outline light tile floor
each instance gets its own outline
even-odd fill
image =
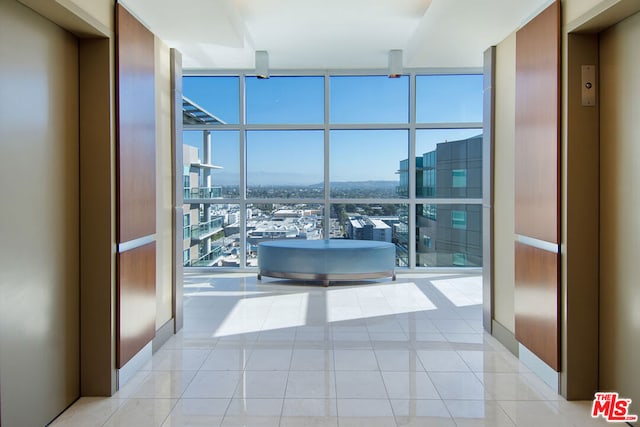
[[[385,280],[324,286],[268,279],[259,284],[253,274],[231,274],[185,276],[184,329],[170,339],[135,377],[111,398],[81,398],[55,421],[53,426],[174,427],[201,426],[430,426],[552,427],[606,425],[606,421],[590,418],[591,401],[566,402],[481,328],[481,277],[458,275],[400,274],[396,283]]]

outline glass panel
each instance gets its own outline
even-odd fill
[[[455,188],[463,188],[467,186],[467,173],[466,169],[454,169],[452,172],[452,186]]]
[[[416,122],[421,123],[446,123],[483,122],[483,75],[425,75],[416,77]]]
[[[324,198],[324,136],[322,131],[247,131],[247,197],[252,198]]]
[[[260,242],[265,241],[293,239],[318,240],[324,238],[323,228],[324,208],[322,204],[265,204],[248,204],[246,225],[247,233],[246,239],[247,257],[246,265],[252,267],[257,266],[257,249]]]
[[[482,129],[438,129],[428,130],[422,129],[416,131],[416,197],[435,198],[482,198]],[[408,172],[406,167],[400,167],[401,181],[407,179]]]
[[[184,199],[239,198],[240,176],[239,131],[183,131],[183,161],[185,170],[184,185]]]
[[[183,95],[190,100],[209,113],[226,123],[231,124],[239,124],[239,77],[205,76],[185,76],[183,79]]]
[[[370,240],[390,242],[396,244],[396,266],[408,266],[408,205],[404,204],[332,204],[330,214],[330,239]]]
[[[455,229],[466,230],[467,226],[467,222],[466,211],[453,210],[451,211],[452,227]]]
[[[324,122],[324,77],[272,77],[268,79],[260,79],[253,77],[246,77],[246,107],[247,123],[252,124],[315,124]]]
[[[340,198],[389,198],[408,197],[408,182],[403,178],[401,161],[407,159],[408,147],[408,132],[403,130],[336,130],[330,132],[330,173],[331,197]]]
[[[409,79],[407,75],[392,79],[385,76],[335,76],[330,78],[330,123],[407,123],[409,118]]]
[[[464,262],[464,266],[473,267],[482,267],[482,206],[478,204],[455,204],[448,205],[442,204],[436,205],[425,204],[416,206],[416,267],[459,267]]]
[[[456,266],[462,267],[467,266],[466,255],[467,254],[461,253],[454,253],[453,256],[453,265]]]
[[[239,231],[240,209],[238,204],[231,204],[191,203],[192,204],[184,204],[190,218],[190,239],[184,241],[185,260],[189,259],[188,267],[239,267]]]

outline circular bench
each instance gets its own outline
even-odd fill
[[[387,242],[360,240],[274,240],[258,244],[258,265],[259,269],[258,280],[263,276],[290,279],[322,281],[325,286],[329,285],[330,281],[357,280],[390,277],[395,281],[395,245]]]

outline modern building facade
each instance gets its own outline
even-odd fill
[[[426,203],[416,206],[416,265],[424,267],[446,266],[455,267],[482,267],[482,211],[479,205],[465,204],[449,204],[439,205]],[[482,198],[482,135],[455,141],[444,141],[436,144],[436,149],[415,157],[416,167],[416,196],[437,199]],[[399,168],[400,184],[399,189],[408,189],[408,159],[400,162]],[[403,223],[408,227],[408,216]],[[408,249],[408,243],[403,246]]]
[[[0,416],[3,427],[46,425],[78,397],[112,395],[118,389],[118,377],[126,374],[116,363],[118,273],[116,189],[117,174],[116,131],[120,127],[115,114],[116,82],[113,69],[115,38],[114,1],[56,2],[0,0],[0,94],[0,132],[2,143],[0,194],[4,207],[0,224],[2,255],[0,259]],[[636,356],[640,350],[640,328],[637,318],[638,285],[638,188],[632,184],[640,181],[637,116],[640,87],[637,77],[640,22],[637,2],[626,0],[563,0],[562,4],[559,84],[559,182],[560,232],[557,246],[561,352],[557,374],[559,393],[571,399],[589,399],[595,389],[614,390],[640,403],[639,374]],[[515,171],[514,160],[517,27],[496,44],[493,114],[492,199],[482,210],[494,209],[493,227],[487,230],[493,250],[492,260],[482,260],[490,272],[489,315],[492,334],[519,355],[515,300]],[[141,344],[150,352],[181,326],[180,287],[175,287],[184,257],[172,242],[183,242],[184,230],[181,219],[174,228],[173,217],[183,218],[183,203],[172,198],[175,189],[184,189],[182,160],[172,166],[172,157],[182,155],[172,144],[173,127],[180,121],[165,107],[175,104],[180,112],[182,98],[174,99],[169,72],[178,62],[164,41],[154,37],[155,123],[148,127],[156,137],[156,220],[154,268],[145,273],[154,277],[154,339]],[[598,90],[597,105],[582,105],[582,65],[598,65]],[[462,222],[452,214],[451,224]]]

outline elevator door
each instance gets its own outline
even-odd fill
[[[1,423],[3,427],[45,426],[79,396],[79,285],[78,72],[78,50],[76,38],[15,0],[0,0],[0,286],[0,375]]]

